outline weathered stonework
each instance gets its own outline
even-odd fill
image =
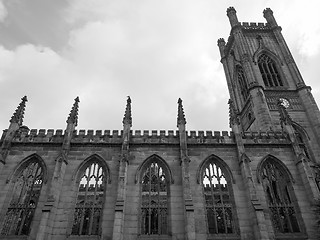
[[[234,8],[229,8],[227,12],[232,29],[227,44],[223,39],[219,39],[218,43],[230,93],[230,120],[231,132],[207,131],[186,131],[186,121],[181,98],[178,102],[177,130],[132,131],[131,99],[128,98],[123,124],[123,129],[119,131],[101,130],[76,130],[79,98],[75,99],[65,130],[29,129],[22,124],[26,98],[19,106],[8,129],[4,131],[0,141],[1,150],[0,173],[0,239],[12,239],[62,240],[67,239],[134,240],[138,239],[189,240],[222,239],[317,239],[317,230],[312,206],[314,199],[320,197],[319,169],[320,159],[320,114],[309,88],[305,85],[286,45],[270,9],[263,11],[268,23],[239,23]],[[39,163],[43,171],[42,186],[28,235],[6,235],[1,233],[14,193],[13,189],[19,175],[31,161]],[[91,162],[99,163],[105,171],[105,184],[103,204],[98,234],[86,235],[75,235],[72,230],[81,174]],[[151,160],[159,164],[166,175],[168,205],[167,210],[167,230],[165,234],[145,234],[142,230],[141,214],[143,173]],[[207,215],[204,180],[204,169],[212,162],[222,167],[228,185],[233,217],[232,233],[215,234],[211,232]],[[273,223],[270,203],[262,174],[267,161],[276,163],[287,178],[287,184],[290,188],[290,204],[294,205],[299,231],[277,232]],[[284,81],[283,86],[269,88],[264,85],[258,65],[259,54],[270,54],[277,59],[280,74]],[[242,64],[249,86],[249,97],[244,102],[235,74],[235,64]],[[280,98],[288,99],[290,107],[286,108],[279,102]]]

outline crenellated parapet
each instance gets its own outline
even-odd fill
[[[96,144],[122,144],[123,138],[122,140],[123,130],[75,130],[72,137],[71,144],[85,144],[89,143]],[[17,131],[11,143],[55,143],[62,144],[63,142],[65,131],[61,129],[53,130],[55,129],[30,129],[24,128],[24,129]],[[179,144],[179,131],[175,130],[130,130],[130,144]],[[212,144],[235,144],[234,132],[222,131],[186,131],[187,143],[189,145]],[[266,131],[268,132],[246,132],[242,133],[243,144],[290,144],[287,135],[282,132]],[[0,141],[1,143],[6,132],[6,131],[5,130]]]
[[[241,25],[244,30],[269,30],[271,29],[269,24],[268,23],[264,23],[258,22],[259,23],[253,22],[242,22]]]

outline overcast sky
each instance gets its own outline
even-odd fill
[[[80,104],[78,129],[111,130],[121,130],[127,95],[131,95],[132,103],[133,129],[142,130],[165,130],[176,129],[177,101],[180,96],[183,100],[188,130],[210,130],[214,131],[229,130],[228,121],[228,91],[217,45],[217,39],[222,37],[227,39],[231,30],[225,9],[234,5],[240,22],[265,22],[262,11],[267,7],[271,8],[307,85],[312,86],[315,99],[320,104],[320,29],[319,0],[298,1],[288,0],[241,1],[193,0],[46,0],[0,0],[0,130],[8,127],[11,116],[24,95],[27,95],[28,99],[24,122],[30,129],[65,129],[68,115],[76,96],[80,97]]]

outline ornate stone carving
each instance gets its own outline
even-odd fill
[[[286,124],[284,125],[291,124],[292,124],[292,120],[286,109],[286,107],[285,107],[283,102],[280,98],[277,103],[278,108],[280,115],[280,120],[281,124]]]
[[[250,61],[250,57],[248,53],[245,53],[241,55],[241,63],[246,63]]]
[[[232,100],[230,98],[228,102],[229,106],[229,125],[231,129],[232,125],[240,125],[240,120],[238,111],[236,110]]]
[[[294,63],[294,59],[293,58],[291,55],[286,55],[285,58],[285,62],[288,64]]]
[[[288,109],[291,111],[303,111],[303,107],[300,101],[300,99],[298,95],[295,91],[291,91],[285,90],[287,91],[264,91],[265,96],[267,104],[270,110],[278,110],[277,103],[277,102],[280,98],[284,98],[288,100],[290,102],[290,106]]]

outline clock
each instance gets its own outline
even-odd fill
[[[280,104],[286,108],[290,107],[290,104],[288,100],[284,98],[279,98],[279,101],[282,103]]]

